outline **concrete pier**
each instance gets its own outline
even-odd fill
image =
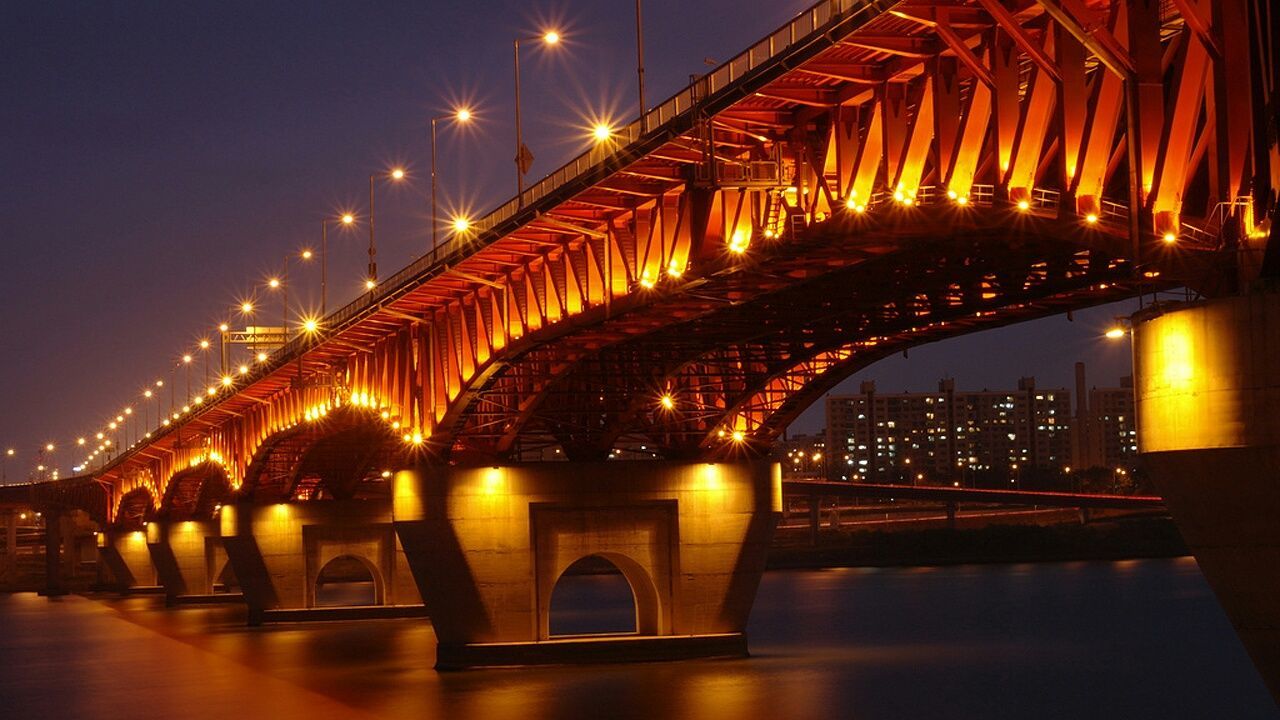
[[[111,586],[119,592],[131,592],[142,588],[151,589],[158,585],[158,576],[149,551],[145,530],[105,530],[98,535],[99,556],[110,572],[111,578]]]
[[[422,601],[403,551],[392,528],[390,502],[369,500],[328,500],[264,505],[226,505],[219,511],[221,540],[250,610],[250,622],[368,616],[385,617],[395,614],[385,608],[406,608],[402,614],[422,614]],[[375,585],[375,605],[384,609],[363,613],[355,610],[316,612],[316,585],[323,568],[336,558],[353,558],[367,569]]]
[[[781,509],[780,469],[768,462],[732,463],[601,462],[593,463],[556,463],[470,468],[434,468],[398,473],[394,479],[394,524],[431,615],[439,643],[437,668],[548,663],[644,660],[746,653],[745,627],[763,569],[767,547]],[[631,587],[636,610],[635,634],[607,637],[552,637],[549,623],[550,601],[557,582],[568,566],[587,556],[598,556],[617,566]]]
[[[1264,291],[1241,296],[1153,308],[1133,316],[1133,332],[1137,408],[1143,460],[1181,532],[1273,695],[1280,701],[1280,527],[1280,357],[1280,292]]]

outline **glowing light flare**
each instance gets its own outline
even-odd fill
[[[406,174],[403,168],[395,168],[391,170],[390,175],[393,180],[403,180]]]
[[[1124,328],[1119,326],[1109,328],[1105,333],[1105,337],[1112,340],[1124,338],[1126,336],[1126,332]]]
[[[315,333],[319,328],[318,321],[314,318],[305,318],[302,326],[303,330],[308,333]]]
[[[1098,215],[1094,213],[1088,213],[1085,218],[1086,223],[1092,225],[1097,223],[1099,219]]]
[[[188,354],[184,354],[182,357],[182,362],[188,364],[193,361],[192,360],[192,356]]]
[[[350,213],[344,213],[340,218],[341,222],[346,225],[350,225],[354,223],[355,219],[354,215]]]
[[[561,39],[560,35],[557,31],[549,30],[542,35],[543,42],[548,45],[555,45],[559,43]]]
[[[660,403],[663,408],[667,410],[673,410],[675,406],[674,398],[669,394],[663,394],[660,399]]]
[[[596,123],[592,128],[592,137],[597,144],[609,141],[613,136],[613,130],[607,123]]]
[[[202,349],[208,349],[210,345],[210,341],[206,339],[202,339],[199,343],[199,347]]]
[[[1165,233],[1162,237],[1163,242],[1170,245],[1177,243],[1178,238],[1176,234],[1170,231]]]
[[[305,260],[310,260],[313,256],[313,252],[309,249],[305,249],[300,253],[300,257]]]
[[[1030,207],[1030,202],[1024,199],[1018,201],[1016,206],[1018,210],[1024,212],[1029,211]]]
[[[457,110],[454,117],[458,122],[465,123],[470,121],[473,116],[472,112],[467,108],[464,107]]]
[[[452,228],[455,233],[460,234],[467,232],[471,227],[472,223],[468,218],[461,216],[455,216],[451,221]]]

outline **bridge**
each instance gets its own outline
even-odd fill
[[[1275,32],[1260,0],[823,0],[498,208],[345,307],[303,328],[253,368],[189,398],[143,440],[90,472],[106,496],[102,553],[122,587],[159,580],[171,596],[206,594],[230,565],[256,618],[313,607],[315,579],[332,558],[354,556],[375,571],[380,604],[428,609],[440,640],[441,666],[745,652],[743,632],[780,502],[780,475],[763,457],[797,413],[860,367],[920,344],[1125,298],[1158,299],[1133,325],[1144,442],[1167,458],[1240,443],[1228,434],[1164,433],[1197,416],[1202,368],[1219,361],[1213,382],[1232,383],[1232,352],[1186,358],[1197,347],[1245,347],[1251,332],[1275,333],[1276,296],[1256,289],[1276,274],[1275,189],[1280,183],[1275,127]],[[1280,689],[1279,615],[1240,595],[1240,563],[1216,562],[1213,548],[1279,547],[1275,531],[1245,538],[1213,518],[1212,462],[1167,461],[1156,474],[1176,519],[1198,528],[1189,541],[1273,689]],[[607,558],[626,575],[637,597],[637,636],[609,644],[549,636],[546,605],[560,572],[588,554]],[[1275,447],[1277,431],[1258,405],[1216,404],[1207,421],[1246,432],[1248,445]],[[1241,485],[1232,512],[1276,510],[1274,489]],[[1216,327],[1176,319],[1220,303],[1246,303]],[[1262,458],[1252,456],[1233,467],[1238,478],[1261,477]],[[1189,288],[1192,304],[1159,300],[1170,288]],[[1249,365],[1268,389],[1276,378],[1265,362]],[[1183,335],[1152,329],[1176,320]]]

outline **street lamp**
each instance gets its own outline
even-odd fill
[[[518,38],[514,42],[515,110],[517,151],[515,161],[517,169],[518,193],[517,198],[518,206],[523,207],[524,176],[528,171],[533,160],[532,154],[524,144],[522,138],[522,132],[520,90],[520,47],[522,40]],[[555,31],[546,31],[541,36],[524,38],[524,41],[539,41],[548,46],[556,46],[560,41],[560,34]]]
[[[374,212],[374,197],[375,181],[378,177],[378,173],[370,173],[369,178],[369,244],[368,253],[369,257],[368,274],[368,280],[376,285],[377,277],[376,250]],[[398,182],[405,177],[404,169],[394,168],[386,173],[386,179]],[[346,222],[345,215],[342,222]]]
[[[640,125],[641,133],[647,131],[646,120],[646,107],[644,91],[644,63],[642,23],[642,0],[635,0],[637,60],[638,86],[638,94]]]
[[[209,340],[205,339],[201,339],[199,342],[199,347],[201,350],[204,357],[204,382],[207,382],[209,374],[208,359],[208,350],[210,346]]]
[[[267,288],[271,290],[281,290],[282,298],[282,329],[284,333],[284,340],[287,340],[288,316],[288,292],[287,288],[288,256],[285,257],[283,274],[284,279],[273,277],[269,278],[267,284]]]
[[[452,119],[456,122],[465,124],[473,117],[470,110],[464,107],[455,110],[452,114],[432,117],[430,121],[431,159],[431,192],[432,252],[437,247],[438,230],[437,174],[437,124],[438,120]]]
[[[190,354],[185,354],[180,358],[185,367],[185,372],[186,396],[190,397],[190,365],[193,359]]]
[[[336,218],[327,217],[322,219],[322,232],[320,256],[321,266],[321,315],[325,316],[327,312],[327,230],[331,222],[335,220],[346,227],[350,227],[355,221],[354,215],[350,213],[344,213]]]

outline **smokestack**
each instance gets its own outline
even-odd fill
[[[1075,362],[1076,405],[1075,417],[1079,420],[1085,418],[1088,412],[1085,367],[1084,362]]]

